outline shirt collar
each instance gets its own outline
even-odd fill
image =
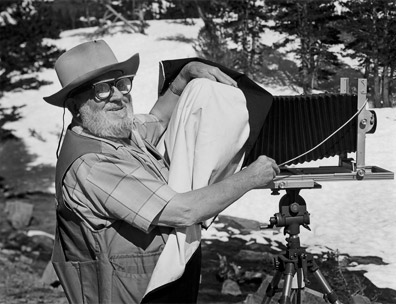
[[[78,125],[72,125],[71,124],[70,129],[77,134],[81,135],[97,140],[107,143],[111,145],[117,149],[128,144],[128,145],[137,146],[130,139],[128,143],[123,140],[114,138],[114,139],[99,137],[91,133],[83,128],[82,126]]]

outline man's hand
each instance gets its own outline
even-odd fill
[[[177,193],[164,208],[154,222],[155,225],[162,225],[176,227],[187,227],[208,219],[218,214],[241,197],[248,191],[254,189],[262,188],[268,185],[280,171],[274,160],[265,156],[260,156],[259,158],[244,169],[220,181],[204,187],[195,190],[182,193]]]
[[[172,84],[172,91],[178,92],[182,92],[190,80],[197,78],[205,78],[232,86],[237,87],[236,81],[226,74],[222,72],[219,68],[196,61],[192,61],[184,66],[178,75],[175,79]]]
[[[275,161],[271,158],[261,155],[257,160],[252,163],[246,168],[244,170],[248,178],[251,183],[251,188],[260,188],[265,186],[273,180],[280,172],[279,168]]]

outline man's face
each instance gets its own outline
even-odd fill
[[[133,113],[132,100],[130,94],[123,95],[115,86],[112,86],[113,93],[107,99],[101,100],[95,97],[94,90],[90,89],[75,96],[82,105],[79,110],[81,116],[82,126],[95,135],[101,137],[128,138],[132,129],[133,123]],[[107,74],[97,80],[98,81],[103,80],[116,79],[118,75],[111,75]]]

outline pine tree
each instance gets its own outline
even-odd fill
[[[343,3],[344,9],[343,13],[345,17],[344,30],[349,34],[351,38],[345,45],[345,49],[349,51],[348,55],[358,59],[364,72],[366,78],[372,77],[374,101],[374,107],[391,106],[391,100],[389,99],[391,83],[394,76],[396,65],[396,5],[395,1],[379,0],[352,0],[347,2]]]
[[[0,23],[0,99],[3,92],[17,88],[37,88],[43,83],[35,77],[23,78],[23,76],[30,73],[39,71],[42,67],[53,67],[54,62],[61,52],[51,45],[43,43],[43,38],[57,38],[60,32],[54,24],[52,15],[48,8],[41,5],[44,3],[37,1],[9,1],[0,3],[0,12],[2,12]],[[21,118],[19,110],[24,106],[13,106],[9,108],[2,107],[0,103],[0,141],[5,139],[12,138],[12,130],[4,129],[3,126],[8,122],[16,121]]]
[[[1,91],[11,90],[13,88],[22,86],[23,81],[17,81],[21,75],[39,71],[42,67],[53,67],[53,63],[60,53],[55,46],[43,42],[43,38],[58,38],[60,32],[55,23],[51,12],[44,2],[38,1],[33,1],[22,0],[10,2],[2,3],[0,10],[4,13],[0,27],[0,85]],[[37,79],[32,78],[28,84],[25,78],[23,88],[38,87],[40,84]]]
[[[287,52],[295,54],[299,62],[299,72],[301,81],[300,85],[303,87],[304,93],[311,93],[313,89],[319,88],[321,82],[328,80],[331,76],[335,74],[334,70],[338,68],[340,64],[338,57],[330,50],[331,46],[340,43],[339,37],[340,31],[335,27],[336,21],[341,18],[336,14],[334,0],[325,0],[321,1],[313,0],[289,1],[267,0],[266,4],[274,19],[274,25],[270,28],[286,35],[282,42],[278,42],[274,47],[291,47]]]
[[[265,11],[264,1],[244,0],[220,0],[203,3],[196,1],[199,8],[200,16],[203,20],[205,25],[199,32],[197,50],[200,55],[208,59],[218,62],[240,71],[255,79],[260,80],[261,76],[262,67],[265,61],[266,47],[261,40],[261,36],[266,27],[267,15]]]

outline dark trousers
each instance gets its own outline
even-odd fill
[[[167,303],[189,304],[196,303],[198,295],[201,269],[201,247],[200,245],[187,264],[184,272],[181,278],[175,281],[160,287],[152,291],[147,295],[144,298],[141,303],[147,304],[152,303]]]

